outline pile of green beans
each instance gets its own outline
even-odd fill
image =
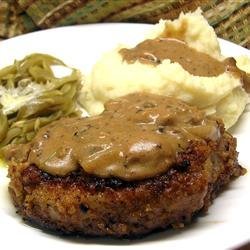
[[[4,106],[0,102],[0,149],[9,144],[16,144],[25,143],[31,140],[39,129],[43,126],[63,116],[81,116],[76,103],[78,93],[81,87],[81,75],[78,70],[71,68],[71,74],[60,78],[55,77],[51,66],[57,65],[66,66],[62,61],[49,55],[43,54],[32,54],[19,61],[15,61],[13,65],[8,66],[0,70],[0,87],[8,90],[20,87],[24,88],[30,84],[38,84],[42,89],[41,93],[17,109],[10,112],[4,112]]]

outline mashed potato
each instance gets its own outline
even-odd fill
[[[246,56],[240,56],[235,58],[237,63],[237,67],[238,67],[242,70],[250,74],[250,58]]]
[[[201,9],[198,8],[195,12],[190,12],[185,14],[181,13],[178,19],[172,21],[168,20],[160,20],[159,24],[156,25],[147,37],[147,38],[152,39],[159,37],[161,37],[164,32],[166,34],[163,36],[179,38],[183,40],[192,48],[210,55],[211,56],[218,59],[222,59],[218,40],[213,28],[208,24],[207,20],[203,17],[201,13]]]
[[[97,114],[103,111],[103,105],[107,100],[135,92],[141,91],[176,97],[192,105],[195,105],[204,110],[208,114],[215,114],[224,121],[226,128],[231,127],[237,120],[244,109],[248,101],[248,95],[242,87],[242,83],[238,77],[226,71],[218,76],[208,77],[192,75],[187,71],[177,62],[172,62],[168,59],[163,60],[159,65],[144,64],[138,61],[130,64],[124,61],[119,51],[122,47],[118,47],[111,51],[104,54],[94,67],[90,77],[87,82],[82,98],[84,106],[91,115]],[[161,20],[159,24],[155,25],[152,32],[146,37],[152,39],[159,37],[169,37],[183,40],[187,43],[189,47],[196,49],[197,51],[205,53],[218,60],[224,59],[220,52],[219,44],[214,30],[208,24],[199,9],[193,13],[181,14],[178,20],[168,21]],[[240,58],[239,64],[243,70],[250,65]]]

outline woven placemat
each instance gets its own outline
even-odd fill
[[[162,0],[67,0],[2,0],[0,3],[0,37],[7,38],[36,30],[66,25],[103,22],[131,22],[154,23],[158,22],[160,18],[167,19],[173,19],[177,18],[181,11],[186,12],[195,10],[198,6],[202,8],[204,15],[215,29],[218,36],[231,41],[245,47],[250,48],[250,0]]]

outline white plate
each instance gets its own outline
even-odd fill
[[[250,240],[250,198],[250,160],[248,147],[250,138],[250,131],[246,128],[250,121],[250,114],[246,111],[233,131],[234,135],[238,138],[239,161],[244,167],[248,168],[249,172],[244,176],[236,180],[222,193],[218,197],[210,208],[207,215],[199,218],[189,226],[181,230],[169,230],[159,233],[155,233],[143,239],[134,241],[125,240],[70,238],[64,238],[54,235],[46,233],[39,229],[30,226],[24,223],[19,216],[15,215],[15,210],[10,202],[7,190],[8,179],[6,177],[6,169],[0,168],[0,244],[11,249],[17,248],[36,249],[49,249],[58,250],[68,249],[72,250],[88,248],[95,249],[113,248],[118,246],[135,247],[138,249],[165,247],[169,249],[224,249],[235,246]],[[33,52],[48,53],[60,58],[67,64],[80,69],[84,72],[88,72],[102,52],[112,48],[119,43],[136,43],[142,39],[151,26],[142,24],[98,24],[96,25],[88,25],[60,28],[37,32],[0,42],[0,67],[13,63],[13,59],[20,59]],[[220,40],[220,44],[222,49],[222,53],[227,56],[246,55],[250,55],[248,50],[227,41]]]

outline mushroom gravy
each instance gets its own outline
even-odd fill
[[[124,61],[125,61],[130,65],[138,60],[138,61],[144,64],[150,64],[155,66],[163,62],[163,60],[168,59],[172,62],[176,62],[180,64],[183,68],[191,74],[196,76],[209,77],[214,77],[224,73],[224,72],[228,71],[236,76],[236,77],[241,78],[243,86],[249,94],[250,88],[250,75],[240,70],[236,65],[236,61],[232,58],[228,58],[223,61],[220,61],[206,54],[189,47],[184,41],[173,38],[157,38],[155,39],[148,39],[140,43],[135,47],[130,49],[124,48],[119,51]]]
[[[216,140],[220,138],[220,131],[218,123],[215,119],[206,118],[203,113],[196,108],[190,106],[179,100],[169,97],[145,93],[135,93],[112,100],[106,103],[104,112],[99,116],[84,118],[65,118],[54,122],[42,128],[33,140],[29,144],[16,146],[14,157],[19,157],[22,161],[26,159],[29,164],[34,164],[43,171],[53,175],[65,176],[71,172],[77,170],[80,166],[87,173],[106,178],[111,177],[116,177],[128,181],[139,180],[149,178],[167,171],[175,162],[178,152],[185,150],[191,141],[199,141]]]

